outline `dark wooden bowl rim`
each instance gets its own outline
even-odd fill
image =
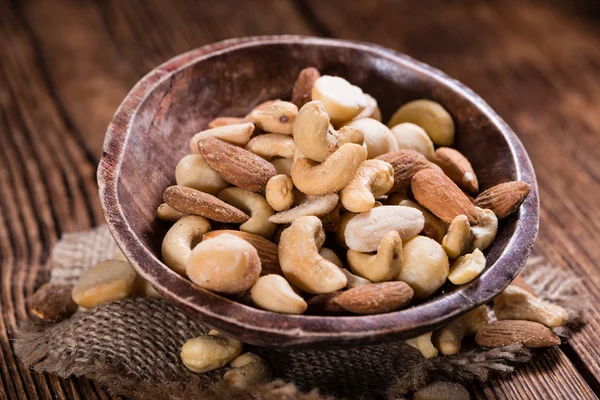
[[[118,245],[140,274],[152,284],[166,299],[180,305],[202,320],[251,344],[270,347],[313,347],[327,345],[344,345],[372,343],[404,339],[428,331],[477,306],[488,302],[509,284],[524,266],[537,236],[539,220],[539,204],[535,174],[527,153],[517,136],[499,116],[473,91],[440,71],[400,53],[372,44],[350,41],[297,36],[261,36],[226,40],[189,51],[170,60],[156,68],[139,81],[123,101],[107,131],[102,158],[98,170],[99,193],[108,226]],[[131,128],[130,124],[144,98],[160,83],[188,65],[227,50],[270,43],[298,43],[348,47],[388,58],[408,68],[442,81],[476,105],[496,126],[506,139],[516,163],[518,179],[529,183],[532,187],[531,193],[521,208],[515,232],[493,267],[488,267],[479,279],[439,298],[402,311],[370,316],[300,316],[275,314],[247,306],[198,288],[166,267],[140,240],[127,221],[119,203],[117,186],[124,145]]]

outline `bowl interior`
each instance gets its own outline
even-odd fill
[[[104,204],[109,224],[119,243],[139,271],[169,298],[186,306],[216,325],[221,324],[242,336],[253,329],[235,329],[238,324],[248,318],[259,324],[256,314],[280,323],[289,331],[301,326],[306,338],[269,343],[254,336],[242,338],[257,344],[328,342],[316,333],[322,327],[310,329],[302,325],[305,319],[335,332],[332,318],[301,316],[282,316],[246,307],[205,291],[186,291],[194,286],[173,273],[160,262],[160,243],[169,225],[156,219],[155,213],[164,189],[175,182],[174,169],[179,160],[188,153],[188,140],[195,133],[205,128],[209,121],[218,116],[242,116],[260,102],[274,98],[289,99],[296,76],[303,67],[314,66],[324,74],[342,76],[377,99],[385,122],[396,109],[405,102],[420,98],[434,99],[444,105],[453,117],[457,127],[456,148],[468,157],[477,174],[482,190],[498,183],[513,180],[526,180],[535,187],[535,179],[528,159],[517,138],[485,103],[466,88],[429,67],[384,49],[339,41],[304,39],[284,41],[252,41],[227,47],[218,51],[201,51],[195,58],[187,54],[185,65],[178,65],[175,58],[144,79],[143,96],[133,102],[137,108],[118,112],[106,142],[103,162],[110,160],[109,168],[114,170],[114,197],[120,206],[118,212],[109,204]],[[446,286],[423,304],[408,310],[387,314],[397,319],[384,322],[377,317],[336,317],[339,321],[365,319],[367,333],[360,335],[361,341],[377,341],[384,337],[402,338],[409,332],[424,331],[442,320],[421,321],[417,314],[403,321],[401,314],[426,305],[445,315],[456,315],[466,311],[482,300],[492,288],[479,284],[490,274],[502,267],[495,262],[514,245],[513,237],[527,211],[522,210],[501,222],[496,240],[486,252],[488,269],[478,280],[460,287]],[[519,267],[496,272],[502,277],[516,274],[523,263]],[[529,215],[537,233],[537,207]],[[123,123],[124,131],[118,133],[119,115],[128,117]],[[537,205],[537,193],[532,193],[526,202]],[[107,174],[99,173],[102,188]],[[139,85],[130,93],[128,101],[140,89]],[[524,244],[527,255],[533,242]],[[211,308],[212,315],[206,316],[205,308]],[[458,303],[457,290],[463,292]],[[469,301],[469,291],[475,296]],[[524,261],[526,255],[515,261]]]

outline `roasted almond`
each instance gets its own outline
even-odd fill
[[[520,320],[501,320],[486,325],[480,328],[477,333],[475,339],[477,344],[483,347],[500,347],[515,343],[521,343],[525,346],[534,348],[558,345],[561,343],[560,338],[551,330],[540,323],[536,322]]]
[[[447,147],[441,147],[436,150],[435,154],[436,160],[436,164],[441,167],[444,173],[461,188],[473,193],[478,192],[478,181],[474,171],[470,163],[466,157],[457,150]]]
[[[338,314],[344,314],[348,312],[344,309],[333,300],[343,292],[339,291],[336,291],[334,292],[321,294],[314,296],[310,297],[307,301],[308,309],[308,314],[318,314],[316,315],[325,314],[333,315]]]
[[[214,138],[209,138],[198,142],[199,149],[207,164],[221,176],[226,181],[238,187],[255,192],[265,191],[264,190],[269,179],[278,174],[272,164],[259,156],[249,151]]]
[[[217,117],[209,122],[208,124],[208,128],[210,129],[223,126],[238,124],[245,123],[243,122],[248,122],[246,118],[232,117]]]
[[[278,248],[276,244],[266,239],[259,235],[247,232],[232,230],[217,230],[208,232],[203,235],[203,240],[213,238],[222,234],[230,234],[242,238],[255,247],[256,250],[261,261],[261,275],[276,274],[281,275],[283,274],[279,265],[278,254]]]
[[[407,149],[385,153],[375,158],[387,162],[392,165],[394,173],[394,184],[390,192],[394,192],[410,186],[412,177],[418,172],[424,169],[431,168],[433,164],[429,161],[421,154],[413,150],[405,150]]]
[[[224,202],[212,195],[190,188],[182,186],[170,186],[164,191],[163,198],[166,203],[175,210],[185,214],[199,215],[218,222],[241,223],[246,222],[250,217],[240,210]]]
[[[344,309],[356,314],[377,314],[389,312],[402,308],[409,304],[413,297],[414,293],[410,286],[404,282],[397,281],[388,282],[368,284],[356,287],[343,292],[334,298],[333,302],[337,304]]]
[[[471,225],[477,224],[479,220],[479,215],[476,208],[467,197],[454,182],[443,173],[432,169],[424,169],[413,175],[411,186],[413,194],[418,203],[422,205],[443,221],[450,223],[457,216],[462,214],[466,215]]]
[[[501,183],[482,192],[475,200],[475,205],[481,208],[492,210],[498,218],[504,218],[516,211],[528,195],[530,191],[530,185],[525,182],[519,181],[510,181],[512,182]]]
[[[292,101],[299,109],[305,104],[312,100],[312,96],[311,94],[313,86],[315,82],[321,75],[317,69],[313,67],[309,67],[302,70],[299,74],[294,85],[292,93]]]
[[[33,296],[29,299],[30,303],[30,311],[33,315],[42,320],[48,322],[58,322],[69,317],[77,311],[78,305],[72,300],[72,285],[52,283],[46,283],[37,290]]]

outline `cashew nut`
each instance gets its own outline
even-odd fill
[[[240,293],[250,289],[259,277],[261,270],[261,263],[256,249],[248,242],[236,236],[229,234],[223,234],[201,242],[193,249],[186,266],[186,272],[191,281],[203,288],[222,293]]]
[[[436,357],[438,354],[438,350],[434,346],[431,339],[433,332],[429,332],[413,338],[406,340],[406,344],[418,350],[424,357],[428,359]]]
[[[424,224],[423,233],[427,236],[439,243],[441,243],[443,239],[446,232],[446,224],[423,207],[417,203],[410,200],[403,200],[398,203],[399,207],[400,206],[412,207],[422,212],[424,217]]]
[[[408,122],[406,123],[402,123],[391,127],[391,131],[396,139],[396,141],[400,150],[407,149],[416,151],[423,155],[430,161],[434,161],[435,159],[434,145],[431,139],[427,134],[424,129],[417,125]]]
[[[381,282],[388,281],[395,277],[399,274],[402,263],[402,241],[397,231],[390,231],[386,233],[378,247],[376,254],[366,254],[355,251],[351,249],[347,251],[347,261],[352,272],[373,282]]]
[[[340,213],[340,218],[337,231],[335,231],[335,238],[338,244],[346,248],[348,248],[345,237],[345,232],[347,225],[354,216],[358,215],[357,213],[347,212]]]
[[[365,118],[357,120],[351,121],[347,126],[361,129],[364,134],[364,141],[366,144],[368,152],[367,158],[371,159],[386,153],[398,150],[399,148],[395,138],[393,134],[389,128],[377,120],[370,118]]]
[[[222,367],[238,356],[242,350],[242,342],[230,337],[226,336],[215,330],[211,330],[205,335],[188,340],[182,347],[180,355],[182,361],[187,368],[194,372],[203,373],[211,371]]]
[[[264,359],[252,353],[244,353],[231,361],[229,365],[233,368],[229,370],[223,375],[223,381],[226,386],[238,389],[245,389],[252,386],[269,381],[272,375],[270,367]]]
[[[321,101],[326,109],[331,121],[335,124],[350,120],[360,113],[366,106],[365,96],[360,88],[351,84],[344,78],[325,75],[317,79],[314,83],[312,90],[312,99]]]
[[[319,250],[319,254],[326,260],[331,262],[337,266],[342,269],[343,265],[341,261],[337,255],[334,251],[328,248],[323,247]]]
[[[353,177],[359,166],[366,158],[366,151],[361,145],[350,143],[346,143],[325,160],[321,165],[307,158],[299,158],[294,164],[291,171],[291,175],[294,185],[302,192],[306,194],[319,196],[339,191],[345,187]]]
[[[286,279],[279,275],[272,274],[260,277],[253,286],[250,292],[252,300],[257,306],[266,310],[279,313],[294,314],[301,314],[305,312],[307,307],[305,300],[294,291]]]
[[[156,214],[158,218],[165,221],[171,222],[175,222],[184,216],[184,214],[174,209],[167,204],[163,203],[158,206]]]
[[[353,250],[364,253],[376,251],[384,236],[390,231],[397,231],[403,241],[415,236],[423,229],[424,223],[424,218],[422,213],[418,210],[409,207],[397,206],[380,206],[354,216],[346,225],[344,231],[345,242],[348,247]]]
[[[380,160],[365,160],[359,167],[355,175],[345,188],[340,191],[340,199],[344,207],[348,210],[354,212],[364,212],[370,210],[374,206],[376,198],[385,194],[392,188],[394,181],[393,167],[388,163]]]
[[[168,231],[163,240],[161,249],[163,262],[170,268],[181,275],[186,275],[186,266],[188,259],[197,243],[201,242],[203,235],[211,229],[209,221],[204,217],[192,215],[181,217]]]
[[[557,305],[538,299],[537,297],[523,289],[511,284],[499,295],[494,300],[494,312],[498,320],[527,320],[541,323],[549,327],[558,327],[565,326],[568,320],[568,314],[565,309]]]
[[[282,174],[291,177],[291,169],[294,162],[294,158],[276,158],[278,159],[271,160],[271,164],[275,167],[277,174]]]
[[[295,82],[292,93],[292,102],[299,108],[311,100],[312,94],[312,89],[316,80],[321,76],[319,72],[316,68],[312,67],[308,67],[301,70]]]
[[[247,122],[248,122],[245,118],[233,117],[216,117],[208,123],[208,128],[215,128],[230,125],[237,124],[241,124]]]
[[[339,198],[337,194],[333,193],[328,195],[311,198],[297,206],[289,210],[280,212],[270,217],[268,221],[278,224],[282,224],[291,223],[301,216],[315,216],[320,217],[326,215],[333,210],[334,210],[338,203]]]
[[[476,278],[482,272],[486,265],[486,260],[484,254],[479,249],[475,249],[472,253],[459,257],[453,264],[450,269],[450,272],[448,276],[449,281],[456,285],[461,285],[469,282]]]
[[[231,184],[222,179],[220,175],[210,167],[204,160],[202,154],[191,154],[182,158],[176,167],[175,173],[177,185],[185,186],[207,193],[215,195]]]
[[[248,118],[259,128],[267,132],[285,134],[292,134],[292,126],[298,113],[298,109],[296,105],[287,101],[276,100],[265,108],[261,109],[256,108],[248,114]]]
[[[449,263],[448,258],[441,245],[435,241],[425,236],[417,236],[404,242],[403,251],[403,259],[401,268],[397,279],[406,282],[414,291],[415,295],[415,299],[423,299],[428,297],[438,290],[446,281],[449,271]]]
[[[275,157],[281,157],[287,159],[293,158],[296,151],[296,145],[293,138],[288,135],[276,133],[271,133],[267,134],[262,134],[254,137],[246,144],[245,149],[267,160],[270,160]]]
[[[462,341],[465,337],[476,334],[480,328],[487,324],[488,320],[488,315],[487,306],[482,305],[461,316],[439,329],[435,331],[433,338],[433,342],[440,352],[445,355],[454,355],[460,352]]]
[[[341,146],[346,143],[351,143],[362,144],[364,139],[363,132],[359,129],[350,127],[346,127],[336,131],[331,127],[329,117],[323,105],[320,101],[311,101],[303,106],[300,110],[293,126],[293,136],[298,149],[303,156],[317,162],[323,162]]]
[[[225,125],[209,129],[196,133],[190,140],[189,145],[191,153],[199,153],[198,142],[201,140],[213,137],[217,138],[235,145],[242,146],[246,144],[250,139],[255,127],[253,123],[249,122],[246,122],[238,124]]]
[[[290,283],[311,294],[328,293],[344,288],[347,283],[346,277],[338,266],[322,257],[319,253],[325,239],[325,234],[320,220],[313,216],[304,216],[295,220],[289,228],[282,232],[279,244],[279,260],[283,273]]]
[[[472,249],[478,248],[476,249],[484,250],[489,247],[494,240],[496,236],[498,228],[498,220],[495,214],[492,210],[476,207],[479,217],[479,223],[475,225],[471,226],[472,240]]]
[[[357,275],[352,274],[351,272],[344,268],[341,268],[342,271],[346,276],[348,282],[347,283],[346,288],[349,289],[360,286],[372,283],[372,282]]]
[[[218,197],[223,201],[241,210],[250,215],[250,219],[238,227],[242,231],[258,234],[268,239],[272,238],[277,228],[276,224],[269,222],[269,218],[275,213],[264,197],[256,193],[243,189],[235,187],[231,187],[220,192]]]
[[[281,174],[273,177],[268,181],[266,186],[265,197],[270,206],[276,211],[285,211],[292,207],[294,200],[293,183],[291,179],[285,175]]]
[[[72,289],[72,298],[75,303],[84,308],[92,308],[100,304],[112,301],[121,300],[129,297],[132,293],[137,274],[131,264],[127,261],[107,260],[96,265],[85,272],[79,279]]]
[[[390,120],[388,126],[392,127],[405,122],[411,122],[423,128],[434,143],[439,146],[450,146],[454,143],[455,128],[454,121],[448,112],[443,106],[436,102],[430,100],[422,99],[409,102],[400,107],[393,115]]]
[[[457,258],[465,253],[470,249],[473,237],[471,231],[471,227],[468,219],[466,215],[461,214],[455,217],[452,221],[445,236],[442,241],[442,246],[446,252],[449,258]]]

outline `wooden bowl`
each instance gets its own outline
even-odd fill
[[[523,267],[537,236],[539,219],[539,201],[534,171],[526,152],[516,135],[498,115],[474,92],[434,68],[391,50],[367,43],[294,36],[271,36],[234,39],[206,46],[175,57],[151,71],[130,92],[121,105],[108,129],[98,173],[100,195],[107,223],[118,245],[140,274],[168,300],[181,306],[199,319],[248,343],[270,347],[313,347],[327,345],[343,346],[405,339],[429,331],[491,299],[508,285]],[[468,157],[477,173],[482,190],[505,181],[520,180],[531,184],[531,192],[519,211],[501,222],[496,240],[486,252],[488,266],[478,279],[459,288],[448,284],[430,299],[405,310],[373,316],[309,316],[283,315],[252,308],[199,288],[164,265],[160,258],[160,244],[168,226],[155,217],[156,208],[162,201],[162,191],[174,182],[175,165],[188,151],[188,141],[191,135],[204,128],[217,115],[241,116],[261,102],[275,98],[288,99],[298,71],[308,66],[315,66],[324,74],[342,76],[376,98],[386,121],[399,106],[412,99],[427,98],[438,101],[446,107],[456,122],[457,132],[455,147]]]

